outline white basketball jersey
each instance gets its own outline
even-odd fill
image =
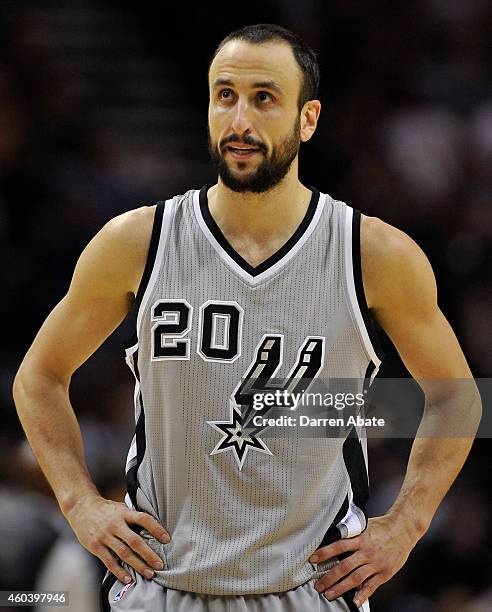
[[[125,354],[136,379],[135,398],[136,432],[127,459],[127,505],[152,514],[170,531],[171,543],[163,545],[143,531],[151,546],[165,561],[165,567],[154,580],[169,588],[208,594],[274,593],[289,590],[317,576],[322,570],[307,559],[322,544],[359,534],[366,526],[365,505],[368,490],[365,440],[354,430],[345,438],[309,438],[296,433],[284,438],[269,436],[268,430],[250,426],[255,413],[247,387],[249,381],[329,379],[366,379],[378,371],[380,356],[362,288],[359,234],[361,213],[313,189],[309,208],[297,231],[278,252],[254,269],[228,244],[209,212],[206,186],[157,204],[147,264],[134,306],[136,334]]]

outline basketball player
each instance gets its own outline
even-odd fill
[[[367,485],[364,441],[353,431],[346,439],[272,438],[251,427],[251,402],[245,384],[261,377],[359,378],[373,377],[382,360],[371,317],[385,329],[412,375],[418,379],[472,378],[455,336],[437,306],[435,280],[427,259],[415,243],[402,232],[298,181],[298,147],[313,136],[321,109],[317,98],[318,69],[313,52],[294,34],[277,26],[257,25],[234,32],[221,42],[209,68],[210,100],[208,122],[211,154],[218,167],[218,182],[123,214],[109,221],[82,252],[68,292],[46,320],[19,369],[14,386],[16,405],[28,438],[67,519],[82,544],[108,567],[102,596],[104,610],[243,611],[368,610],[368,597],[401,568],[415,544],[427,529],[437,507],[465,461],[473,438],[415,439],[403,487],[387,515],[366,520]],[[67,394],[71,376],[132,310],[136,334],[126,348],[126,358],[135,378],[136,431],[126,465],[128,492],[125,505],[101,497],[87,472],[80,432]],[[440,397],[435,396],[423,419],[449,420]],[[478,398],[465,416],[475,430],[481,412]]]

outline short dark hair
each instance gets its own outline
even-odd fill
[[[303,41],[301,37],[286,28],[273,24],[258,24],[243,27],[230,33],[220,42],[215,51],[211,61],[213,60],[226,43],[237,39],[246,41],[255,44],[259,44],[276,40],[285,41],[290,47],[298,65],[302,73],[302,81],[298,99],[298,106],[300,111],[307,100],[317,99],[320,78],[318,61],[315,53],[311,47]]]

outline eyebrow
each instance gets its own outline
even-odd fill
[[[281,87],[271,80],[261,81],[253,83],[253,87],[256,89],[270,89],[278,92],[279,93],[283,93]],[[232,80],[225,78],[219,78],[214,81],[213,86],[215,88],[219,86],[233,86]]]

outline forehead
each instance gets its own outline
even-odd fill
[[[297,95],[302,74],[290,46],[285,41],[270,41],[266,43],[256,44],[241,40],[234,40],[225,44],[215,57],[210,67],[209,74],[209,82],[211,86],[218,79],[226,78],[234,82],[239,80],[243,82],[273,81],[286,91],[294,90]]]

